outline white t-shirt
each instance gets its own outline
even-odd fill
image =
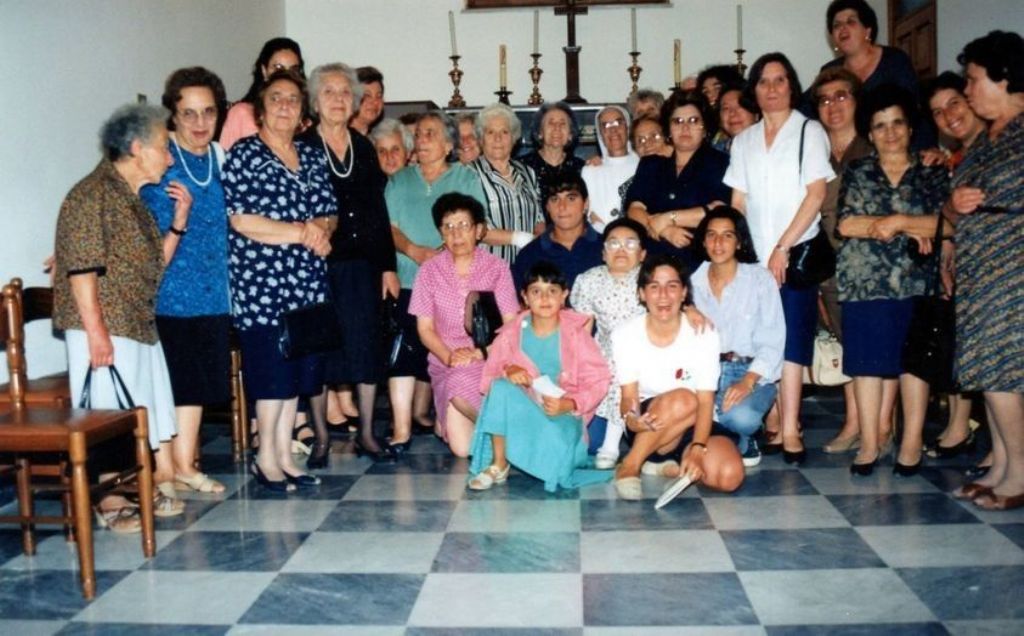
[[[746,194],[746,213],[755,249],[761,265],[766,266],[773,249],[794,218],[807,192],[807,185],[821,179],[830,181],[836,176],[830,164],[830,146],[827,134],[817,121],[809,121],[805,129],[803,160],[801,165],[799,156],[801,129],[806,117],[794,109],[768,149],[765,145],[765,124],[763,120],[751,126],[735,137],[731,146],[730,163],[723,180],[725,184]],[[819,230],[820,213],[797,242],[801,243],[815,237]]]
[[[693,391],[716,391],[720,370],[719,357],[720,353],[718,333],[711,329],[706,329],[702,335],[693,330],[684,317],[675,341],[668,346],[660,347],[651,343],[646,330],[646,314],[635,317],[617,327],[612,334],[612,348],[616,371],[617,382],[622,385],[638,382],[641,401],[672,390],[683,388]]]

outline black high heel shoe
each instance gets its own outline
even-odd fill
[[[309,489],[317,487],[321,484],[321,479],[317,476],[306,474],[292,475],[284,471],[285,478],[288,483],[299,489]]]
[[[387,447],[396,459],[401,459],[407,455],[411,448],[412,442],[411,436],[407,441],[400,443],[390,443]]]
[[[901,464],[897,458],[893,467],[893,474],[903,477],[913,477],[919,473],[922,463],[922,459],[919,459],[918,462],[912,465]]]
[[[366,448],[357,437],[354,442],[354,450],[357,457],[368,457],[372,459],[376,462],[390,462],[396,459],[395,454],[387,444],[381,445],[381,450],[375,451]]]
[[[253,460],[250,470],[257,483],[271,491],[276,492],[287,492],[294,488],[287,479],[281,480],[270,480],[262,471],[257,463]]]
[[[928,449],[928,456],[939,459],[949,459],[954,458],[962,454],[967,454],[974,451],[976,441],[974,432],[970,431],[967,437],[960,442],[952,446],[943,446],[939,443]]]
[[[327,467],[329,462],[330,444],[326,443],[315,442],[306,463],[307,469],[312,470],[323,469]]]
[[[851,475],[864,476],[870,476],[873,472],[878,463],[879,459],[878,455],[870,462],[864,463],[858,463],[855,461],[851,463],[849,468]]]

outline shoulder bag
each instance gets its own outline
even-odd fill
[[[952,299],[943,298],[941,294],[941,258],[936,258],[935,276],[930,279],[924,296],[916,298],[906,340],[903,347],[902,362],[904,371],[925,381],[937,392],[948,392],[954,389],[955,327],[955,305]],[[933,244],[937,249],[941,245],[943,224],[940,216]]]
[[[803,288],[819,284],[834,276],[836,268],[836,254],[824,231],[819,226],[819,231],[813,238],[793,246],[789,249],[789,259],[786,271],[786,284],[796,288]],[[798,163],[798,179],[802,172],[802,162],[804,147],[805,130],[809,120],[805,120],[801,129]]]
[[[286,359],[297,359],[308,355],[340,349],[343,343],[334,303],[323,302],[281,313],[279,317],[279,350]]]
[[[502,317],[493,291],[473,291],[467,296],[465,314],[465,327],[475,346],[480,349],[486,358],[486,349],[495,339],[497,331],[502,326]]]

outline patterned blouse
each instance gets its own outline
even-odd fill
[[[253,214],[284,222],[300,222],[336,214],[337,206],[325,166],[323,155],[300,141],[294,142],[300,165],[298,172],[290,171],[258,136],[254,135],[238,141],[228,153],[223,175],[226,203],[229,215]],[[230,269],[233,312],[236,327],[243,330],[259,326],[277,326],[280,313],[326,300],[326,262],[301,244],[271,245],[252,240],[232,230],[230,236]]]
[[[537,178],[533,170],[516,160],[510,160],[509,164],[512,171],[512,184],[506,181],[484,156],[467,165],[478,173],[485,197],[485,204],[488,226],[497,229],[532,233],[536,225],[543,222],[544,218],[539,203],[540,196]],[[499,246],[487,246],[490,252],[500,257],[510,264],[514,261],[519,249],[511,245]]]
[[[73,187],[62,204],[57,223],[55,246],[56,259],[54,325],[58,330],[83,329],[81,318],[71,292],[69,276],[93,272],[98,275],[98,294],[104,322],[110,334],[131,339],[146,344],[156,344],[159,340],[155,326],[154,305],[163,270],[161,238],[150,212],[109,160],[103,159],[91,173]]]
[[[839,199],[839,222],[850,216],[872,216],[883,217],[895,214],[919,215],[937,215],[948,193],[949,180],[946,170],[942,166],[926,167],[914,158],[897,185],[892,185],[879,163],[877,155],[873,154],[851,163],[843,176]],[[889,242],[855,238],[843,240],[837,256],[837,281],[840,302],[908,298],[925,294],[929,279],[934,277],[935,266],[932,257],[924,261],[915,261],[910,254],[911,239],[901,234]]]

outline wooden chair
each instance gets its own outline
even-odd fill
[[[7,469],[14,471],[17,485],[18,515],[0,516],[0,523],[17,523],[22,527],[23,550],[28,556],[35,553],[34,525],[46,523],[72,525],[78,546],[81,584],[84,598],[95,598],[96,586],[92,528],[92,497],[132,479],[137,481],[142,527],[142,549],[146,558],[155,555],[152,476],[146,411],[143,407],[126,411],[77,409],[66,406],[40,405],[27,402],[24,392],[24,364],[21,343],[11,336],[22,333],[20,288],[9,284],[3,288],[0,316],[0,341],[7,346],[9,359],[14,358],[9,385],[9,403],[0,407],[0,455],[14,456]],[[67,485],[70,492],[70,509],[60,516],[36,515],[34,505],[33,459],[39,456],[50,457],[55,453],[66,455],[70,471],[70,479],[61,478],[57,486]],[[135,464],[96,485],[90,485],[87,463],[90,451],[102,443],[115,438],[134,434]]]
[[[68,375],[66,372],[29,380],[25,362],[24,345],[25,341],[24,324],[37,320],[51,318],[53,311],[53,290],[49,287],[31,287],[23,289],[21,278],[13,278],[10,283],[19,296],[22,313],[22,320],[13,325],[17,330],[10,334],[7,350],[8,367],[11,371],[9,384],[0,384],[0,409],[10,403],[10,382],[21,382],[20,392],[24,394],[26,402],[32,404],[45,404],[62,407],[71,406],[71,400]]]

